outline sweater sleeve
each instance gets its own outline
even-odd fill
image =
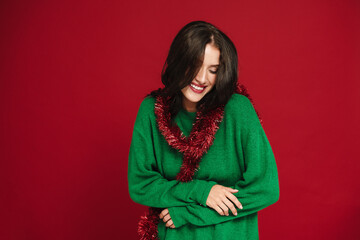
[[[280,194],[277,167],[273,152],[269,142],[253,107],[250,101],[246,98],[246,103],[244,107],[246,111],[246,120],[242,121],[241,134],[241,139],[242,145],[237,147],[242,148],[245,164],[245,170],[241,179],[238,180],[235,185],[229,187],[239,190],[235,195],[243,206],[243,209],[237,209],[237,216],[233,215],[229,208],[229,216],[223,216],[219,214],[213,209],[209,207],[193,204],[182,207],[173,207],[169,208],[170,215],[174,223],[175,227],[180,227],[185,224],[189,223],[198,226],[203,226],[215,224],[243,217],[261,210],[278,201]]]
[[[150,207],[165,208],[177,206],[185,206],[193,203],[205,205],[209,193],[215,182],[195,179],[189,182],[180,182],[176,180],[169,180],[163,177],[159,171],[157,165],[157,157],[154,150],[154,142],[152,124],[155,120],[154,113],[154,99],[148,97],[143,100],[138,111],[135,122],[132,137],[129,153],[128,164],[128,186],[130,198],[135,202]]]

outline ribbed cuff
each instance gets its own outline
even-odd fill
[[[180,227],[186,224],[186,222],[182,215],[181,214],[182,211],[186,210],[186,207],[169,207],[168,209],[169,213],[174,225],[175,225],[175,229]]]
[[[192,180],[194,184],[192,191],[193,196],[191,197],[199,204],[205,207],[207,207],[206,203],[207,199],[212,187],[217,184],[217,182],[211,181],[201,180],[196,179]],[[187,224],[187,222],[185,218],[186,214],[181,214],[187,211],[187,206],[176,206],[174,207],[169,207],[168,210],[171,218],[176,228],[180,227],[186,224]]]

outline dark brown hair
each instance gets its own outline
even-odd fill
[[[221,105],[225,105],[229,100],[235,89],[238,78],[238,60],[236,48],[233,43],[225,34],[212,24],[204,21],[193,21],[184,26],[175,37],[170,47],[169,52],[161,73],[161,80],[165,87],[153,91],[148,95],[155,97],[159,95],[171,98],[170,105],[170,111],[173,119],[182,106],[182,99],[183,95],[181,89],[190,84],[196,76],[202,66],[204,55],[206,44],[212,44],[220,50],[219,66],[217,70],[215,85],[197,104],[197,110],[201,105],[203,113]]]

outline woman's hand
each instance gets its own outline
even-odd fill
[[[238,200],[238,199],[232,194],[237,192],[238,190],[227,187],[220,185],[217,184],[212,187],[206,202],[206,205],[212,208],[217,211],[220,215],[224,215],[228,216],[229,214],[229,208],[235,216],[236,214],[237,216],[237,211],[233,203],[239,208],[242,209],[242,205]]]
[[[161,212],[159,216],[161,220],[162,218],[164,223],[165,222],[166,223],[166,227],[175,228],[175,225],[174,225],[172,220],[170,216],[170,214],[167,208],[165,209]]]

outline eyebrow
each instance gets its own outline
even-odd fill
[[[211,65],[208,67],[218,67],[220,65],[218,64],[216,65]]]

